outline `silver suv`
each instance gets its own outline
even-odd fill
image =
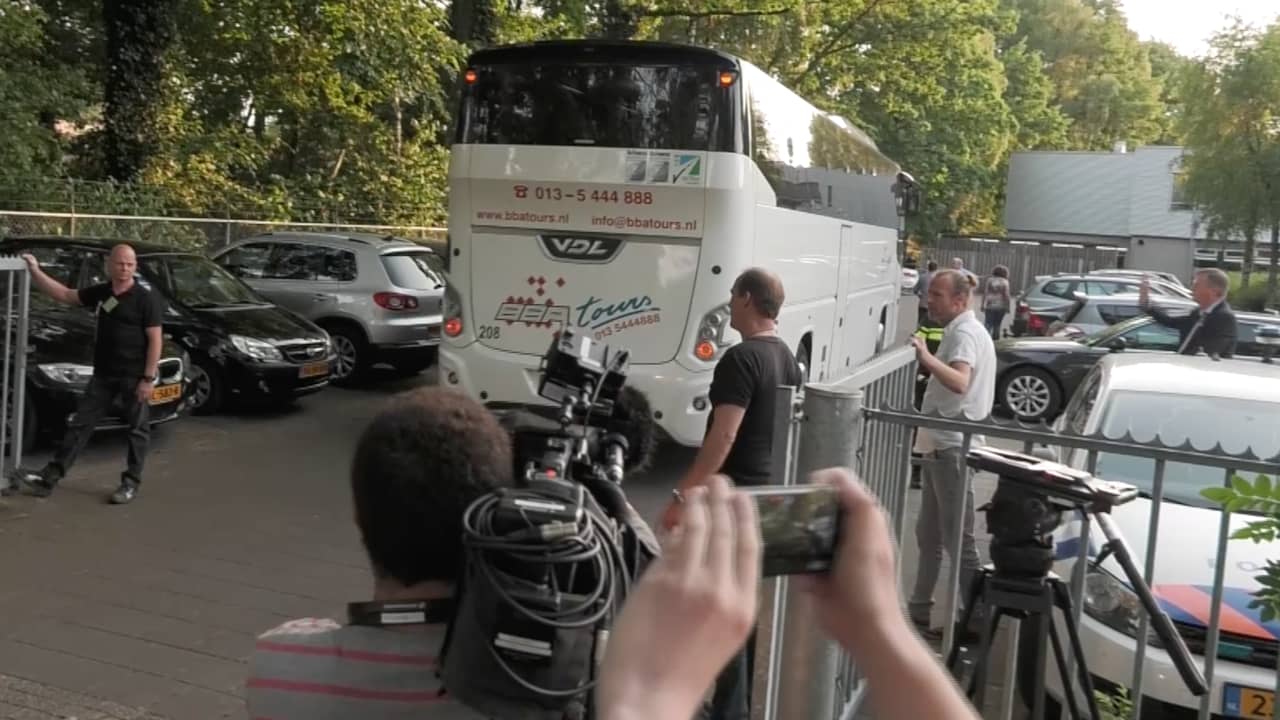
[[[434,363],[440,339],[445,278],[442,259],[428,248],[394,236],[297,232],[277,232],[246,238],[216,253],[213,259],[273,302],[298,312],[330,333],[337,356],[331,376],[335,382],[353,381],[377,363],[387,363],[406,375],[419,372]]]

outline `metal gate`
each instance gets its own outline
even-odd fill
[[[1149,586],[1153,579],[1164,494],[1166,466],[1174,462],[1220,469],[1225,487],[1239,471],[1275,476],[1280,468],[1280,456],[1262,460],[1248,451],[1235,456],[1218,447],[1202,452],[1188,443],[1172,447],[1158,438],[1139,443],[1127,432],[1119,438],[992,419],[973,420],[926,415],[911,410],[916,369],[913,349],[905,348],[880,355],[839,385],[809,385],[800,394],[787,387],[779,390],[789,411],[778,419],[779,442],[775,460],[785,471],[786,484],[799,483],[813,470],[833,466],[852,467],[890,514],[900,547],[906,528],[911,457],[910,444],[915,428],[929,428],[962,433],[966,455],[974,435],[1008,441],[1030,453],[1036,445],[1062,449],[1064,462],[1068,452],[1083,453],[1085,469],[1094,473],[1100,452],[1153,460],[1147,556],[1134,558]],[[771,625],[767,687],[754,697],[752,717],[770,720],[796,718],[847,720],[858,715],[866,690],[855,661],[823,639],[805,605],[807,598],[789,589],[784,578],[776,583],[771,617],[761,619]],[[1223,709],[1212,705],[1216,661],[1236,650],[1222,645],[1224,580],[1230,530],[1230,513],[1223,511],[1218,529],[1208,629],[1186,629],[1198,637],[1190,643],[1210,691],[1199,699],[1198,717],[1204,720]],[[961,566],[958,561],[961,534],[948,539],[951,561],[939,604],[949,609],[941,655],[945,658],[955,641]],[[1073,612],[1078,623],[1084,608],[1083,593],[1091,543],[1079,541],[1073,575],[1070,579]],[[998,717],[1012,718],[1015,698],[1016,652],[1011,652],[1002,672]],[[1146,652],[1134,652],[1133,672],[1127,688],[1134,703],[1134,719],[1141,716]],[[1090,538],[1090,516],[1081,513],[1074,519],[1081,538]],[[1143,610],[1134,637],[1147,639],[1151,620]],[[1072,674],[1079,659],[1068,654],[1067,671]],[[1280,695],[1280,672],[1275,673],[1275,691]],[[961,516],[965,505],[959,504],[953,511]],[[1274,642],[1269,650],[1280,661]],[[1018,645],[1015,624],[1012,644]]]
[[[24,442],[25,416],[29,400],[26,396],[26,379],[28,349],[30,284],[30,276],[25,261],[15,257],[0,257],[0,283],[5,291],[5,316],[4,355],[0,372],[0,408],[4,408],[4,420],[0,424],[0,491],[8,495],[17,488],[12,473],[21,465]]]

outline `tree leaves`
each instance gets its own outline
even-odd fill
[[[1259,474],[1252,483],[1237,474],[1232,476],[1228,487],[1213,487],[1202,489],[1200,494],[1205,498],[1222,506],[1226,511],[1233,512],[1248,510],[1264,513],[1264,517],[1239,528],[1231,535],[1232,539],[1249,540],[1255,543],[1274,543],[1280,534],[1280,482],[1276,482],[1269,476]],[[1261,617],[1265,623],[1280,615],[1280,562],[1269,558],[1264,573],[1254,578],[1263,587],[1253,594],[1255,598],[1250,604],[1250,608],[1261,608]]]

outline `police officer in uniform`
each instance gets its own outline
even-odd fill
[[[122,405],[129,427],[127,465],[118,488],[109,499],[114,504],[130,503],[137,495],[150,436],[149,403],[157,378],[162,346],[162,321],[166,306],[159,294],[135,281],[137,263],[136,254],[130,246],[121,243],[112,249],[108,262],[110,281],[77,290],[67,287],[41,270],[37,259],[29,254],[23,255],[34,283],[41,291],[60,303],[94,308],[97,322],[92,378],[79,402],[74,418],[53,460],[37,473],[25,473],[21,478],[29,493],[41,497],[48,496],[72,466],[102,418],[116,404]]]

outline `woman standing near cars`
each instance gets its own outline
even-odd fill
[[[1008,280],[1009,272],[1007,266],[999,265],[994,268],[984,284],[983,295],[983,306],[986,328],[993,338],[998,339],[1003,321],[1011,306],[1011,296],[1010,285]]]

